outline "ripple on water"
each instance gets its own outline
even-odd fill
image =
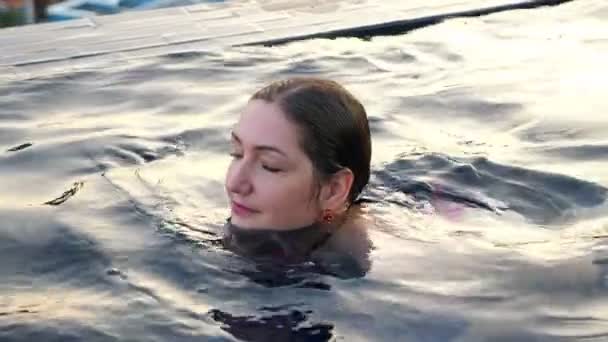
[[[604,30],[608,7],[603,0],[571,1],[561,7],[499,13],[486,17],[451,20],[401,36],[307,41],[272,47],[243,47],[212,52],[191,51],[110,61],[88,66],[77,63],[59,74],[38,65],[30,78],[4,82],[0,88],[0,341],[119,341],[126,340],[371,341],[538,341],[607,340],[606,182],[601,173],[606,167],[604,83],[599,65],[608,54]],[[307,264],[283,267],[258,263],[226,251],[219,240],[226,213],[223,180],[230,127],[252,91],[273,78],[294,75],[310,75],[334,78],[346,84],[367,105],[377,158],[364,204],[381,224],[368,232],[375,248],[370,251],[371,271],[363,278],[340,278]]]

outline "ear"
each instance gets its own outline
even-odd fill
[[[354,174],[350,169],[345,168],[332,175],[331,177],[327,182],[322,185],[320,196],[319,195],[321,209],[328,209],[334,212],[339,212],[344,207],[348,200],[348,198],[354,179]]]

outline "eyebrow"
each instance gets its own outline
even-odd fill
[[[256,150],[263,151],[270,151],[278,153],[282,155],[287,158],[288,158],[287,154],[280,149],[276,147],[267,145],[258,145],[254,146],[255,151]],[[231,136],[237,143],[242,144],[242,141],[237,134],[233,131],[232,130],[231,135]]]

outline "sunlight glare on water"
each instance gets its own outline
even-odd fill
[[[134,59],[119,63],[104,60],[59,73],[32,68],[31,78],[0,83],[0,215],[4,223],[0,230],[0,340],[91,341],[139,340],[360,341],[599,341],[607,340],[608,228],[608,153],[607,80],[602,69],[608,57],[608,6],[602,1],[573,1],[559,6],[506,12],[475,18],[454,19],[402,35],[359,39],[312,40],[270,47],[238,47],[219,52],[192,52]],[[369,230],[371,270],[365,277],[345,279],[318,273],[308,267],[261,267],[224,249],[217,241],[228,212],[223,183],[229,159],[229,133],[250,93],[271,80],[296,75],[313,75],[337,79],[355,93],[367,107],[373,136],[373,178],[364,195],[375,226]]]

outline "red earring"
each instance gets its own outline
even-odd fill
[[[334,215],[331,210],[327,209],[326,209],[324,210],[323,211],[323,216],[322,218],[323,222],[328,224],[333,222],[334,218]]]

